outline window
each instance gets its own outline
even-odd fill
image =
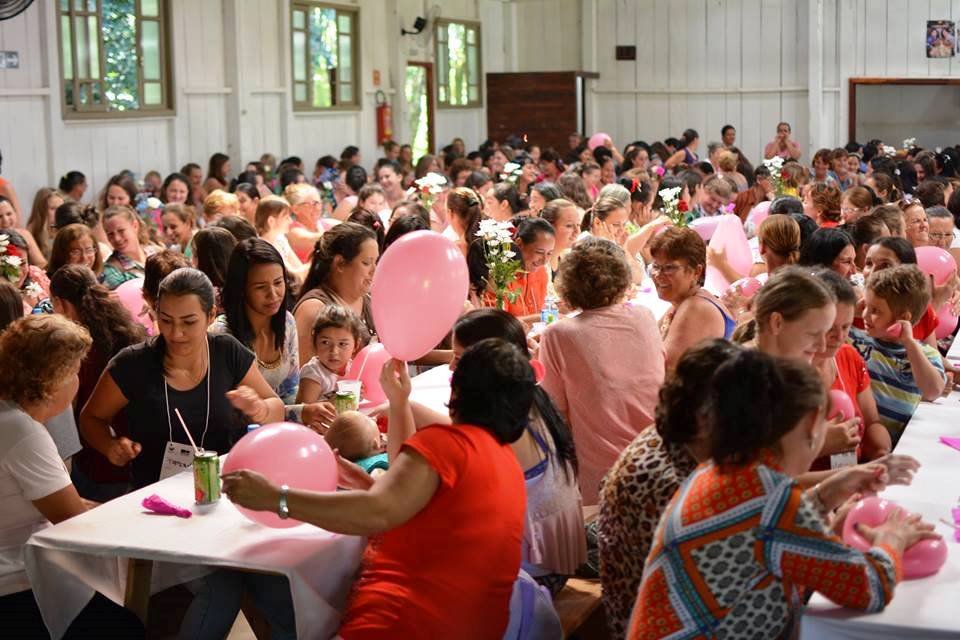
[[[438,91],[437,99],[440,106],[447,107],[481,107],[480,27],[478,23],[439,20],[435,27],[437,83]]]
[[[166,0],[59,0],[59,30],[64,114],[66,118],[95,114],[99,116],[170,111],[172,107],[169,66],[167,57]]]
[[[318,110],[359,107],[358,75],[359,67],[356,52],[358,17],[357,11],[327,5],[295,2],[291,7],[293,104],[296,110]]]

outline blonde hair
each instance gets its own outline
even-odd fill
[[[727,149],[719,153],[717,160],[718,167],[725,172],[735,172],[737,168],[737,155]]]
[[[53,197],[58,197],[65,202],[67,197],[59,190],[45,187],[38,190],[35,196],[27,224],[27,228],[31,233],[44,254],[48,258],[52,240],[49,235],[48,200]]]
[[[758,333],[765,332],[772,314],[778,313],[787,321],[796,320],[809,310],[825,307],[835,302],[835,298],[829,289],[817,278],[801,267],[784,267],[773,274],[756,295],[754,299],[755,316]]]
[[[255,214],[255,226],[258,233],[261,234],[268,230],[268,219],[279,216],[285,211],[290,212],[290,205],[285,199],[278,196],[269,195],[260,199]]]
[[[356,411],[348,411],[339,415],[332,423],[324,438],[331,448],[337,450],[345,459],[353,461],[367,457],[374,454],[377,450],[371,450],[371,440],[368,433],[363,427],[371,427],[368,423],[371,419]]]
[[[302,203],[312,197],[320,201],[319,191],[312,185],[304,183],[292,183],[284,189],[283,197],[288,202],[291,207]]]
[[[101,219],[101,224],[106,225],[107,221],[115,217],[122,217],[128,220],[137,230],[137,234],[138,240],[143,247],[151,244],[147,227],[141,220],[133,208],[127,205],[116,205],[107,208],[103,213]]]
[[[214,189],[203,201],[203,210],[205,217],[213,217],[219,215],[223,215],[238,214],[240,205],[238,197],[234,194],[218,189]],[[228,211],[224,211],[225,208],[231,209]]]
[[[797,222],[787,215],[774,214],[769,216],[761,223],[758,233],[759,239],[765,248],[784,260],[786,264],[794,264],[798,261],[801,241],[801,231]]]
[[[42,314],[23,317],[10,324],[0,336],[0,370],[5,372],[4,384],[0,386],[0,398],[21,405],[35,404],[48,402],[86,355],[92,343],[89,332],[83,327],[58,314]]]
[[[725,200],[729,200],[732,196],[736,189],[735,182],[731,189],[731,180],[718,176],[708,179],[703,185],[703,190],[711,193]]]

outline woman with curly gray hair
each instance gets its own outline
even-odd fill
[[[625,304],[625,297],[631,282],[631,273],[624,251],[612,241],[594,237],[587,237],[576,244],[560,265],[556,286],[562,299],[570,308],[582,310],[578,316],[548,325],[542,337],[539,356],[545,367],[543,386],[566,419],[572,430],[579,461],[579,480],[585,505],[597,505],[599,482],[621,452],[653,419],[658,390],[664,378],[664,348],[654,317],[647,308]]]

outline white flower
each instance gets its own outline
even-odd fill
[[[882,145],[883,154],[888,157],[894,157],[898,151],[894,147],[886,145]]]
[[[772,172],[778,172],[783,166],[784,161],[782,157],[778,156],[774,156],[773,158],[765,159],[762,163]]]
[[[416,196],[417,192],[417,191],[414,187],[410,187],[405,193],[406,198],[412,198]]]
[[[331,182],[327,181],[326,181],[322,183],[322,187],[326,190],[329,191],[333,189],[333,186]]]
[[[18,268],[22,265],[22,259],[18,256],[14,256],[10,255],[5,257],[4,260],[8,265]]]
[[[917,138],[914,137],[910,138],[904,139],[903,144],[903,148],[906,149],[910,149],[915,146],[916,146],[916,139]]]
[[[427,189],[428,192],[435,195],[440,193],[447,182],[445,177],[439,174],[432,172],[415,181],[416,186],[422,189]]]
[[[157,198],[152,196],[147,198],[146,205],[148,209],[159,209],[163,208],[163,203]]]
[[[510,162],[504,165],[503,172],[509,175],[521,169],[521,165],[516,163]]]
[[[510,257],[506,255],[503,255],[501,258],[501,262],[504,264],[506,264],[510,262]]]
[[[678,198],[681,191],[681,187],[674,187],[672,188],[662,189],[659,193],[662,199],[666,201],[672,201]]]
[[[508,258],[512,258],[516,256],[516,253],[513,251],[507,251],[503,254]]]
[[[39,296],[43,294],[43,290],[38,284],[34,282],[30,282],[25,288],[25,292],[30,296]]]

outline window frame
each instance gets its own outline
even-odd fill
[[[138,72],[137,81],[138,98],[141,104],[140,108],[122,111],[111,110],[108,102],[104,102],[102,106],[69,104],[67,99],[63,44],[64,44],[63,21],[65,17],[71,21],[70,36],[73,93],[75,101],[79,93],[80,84],[100,83],[102,96],[105,100],[106,90],[104,76],[106,56],[102,35],[103,13],[102,0],[96,0],[96,18],[98,30],[98,62],[100,74],[98,78],[78,78],[77,56],[78,46],[75,30],[75,18],[79,16],[94,16],[88,9],[78,10],[75,5],[82,0],[67,0],[69,9],[64,13],[61,0],[55,0],[61,113],[63,120],[93,120],[138,119],[176,115],[170,26],[171,14],[170,3],[166,0],[157,0],[158,16],[143,16],[141,10],[141,0],[134,0],[135,12],[137,16],[135,34]],[[159,31],[158,36],[160,82],[164,99],[162,105],[144,105],[144,94],[142,24],[144,20],[157,22]]]
[[[360,38],[361,20],[359,7],[312,0],[293,0],[290,4],[290,27],[289,42],[291,58],[289,82],[291,103],[294,113],[324,113],[362,110],[361,63],[361,53]],[[350,81],[345,83],[339,82],[332,90],[338,94],[340,84],[348,84],[353,88],[352,101],[326,106],[313,106],[312,60],[310,42],[310,12],[315,8],[335,10],[336,14],[338,51],[338,62],[340,57],[339,46],[340,31],[339,22],[340,14],[349,14],[351,18],[350,40],[351,44],[350,57],[352,66]],[[306,79],[302,81],[296,80],[296,53],[294,49],[294,35],[297,31],[305,34]],[[304,29],[295,28],[294,15],[296,11],[304,11],[306,20]],[[296,84],[305,84],[308,98],[304,101],[296,100]]]
[[[438,18],[434,25],[434,52],[435,98],[438,109],[478,109],[483,108],[484,104],[481,21],[447,18]],[[441,80],[441,72],[449,69],[449,43],[445,42],[444,47],[447,52],[447,56],[444,60],[440,54],[441,41],[439,32],[452,24],[462,25],[466,31],[471,29],[476,32],[477,80],[476,78],[477,97],[475,101],[468,100],[467,104],[451,105],[449,99],[441,101],[440,89],[447,86],[446,79]],[[468,93],[471,85],[468,74]]]

